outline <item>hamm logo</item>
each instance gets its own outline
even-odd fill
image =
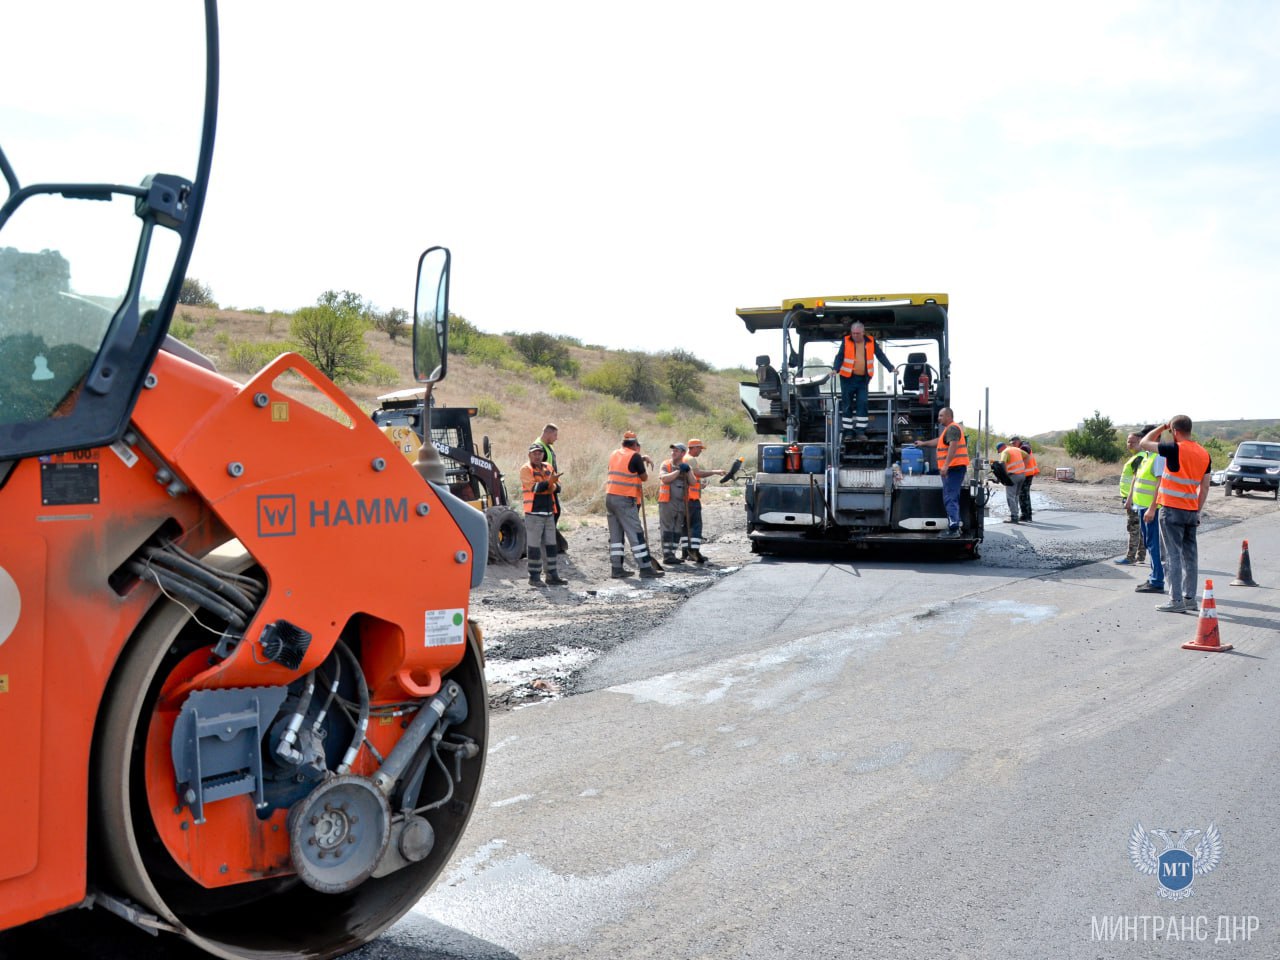
[[[258,534],[261,538],[291,536],[296,535],[296,504],[294,495],[261,495],[257,498]]]

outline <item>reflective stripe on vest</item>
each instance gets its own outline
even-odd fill
[[[642,499],[642,481],[638,475],[630,472],[629,465],[632,457],[637,454],[638,450],[623,447],[615,451],[610,457],[605,488],[605,493],[630,497],[638,501]]]
[[[1178,448],[1179,469],[1171,473],[1167,462],[1160,482],[1156,500],[1161,507],[1197,511],[1200,492],[1200,484],[1209,468],[1211,460],[1209,453],[1195,441],[1181,441],[1176,443]]]
[[[1025,477],[1032,477],[1039,474],[1038,464],[1033,453],[1023,451],[1025,459]]]
[[[866,334],[861,345],[857,344],[850,336],[846,335],[843,342],[843,358],[839,373],[840,377],[848,377],[852,375],[864,375],[868,377],[872,376],[874,372],[875,344],[874,338]],[[858,355],[861,346],[861,356]]]
[[[522,469],[521,474],[523,493],[524,512],[530,514],[533,510],[535,497],[539,495],[548,496],[554,492],[554,483],[541,494],[536,494],[533,489],[536,484],[543,481],[550,481],[552,474],[551,468],[544,464],[533,467],[530,463],[528,472]]]
[[[1139,461],[1139,457],[1135,456],[1126,461],[1121,476],[1119,483],[1120,494],[1122,498],[1127,498],[1131,491],[1133,485],[1136,469],[1134,464]]]
[[[946,456],[949,446],[945,441],[945,435],[950,426],[954,426],[960,431],[960,440],[955,444],[956,450],[950,465],[955,466],[968,466],[970,461],[967,449],[967,441],[962,424],[953,421],[953,423],[943,428],[937,443],[939,467],[946,462]]]
[[[1159,483],[1155,470],[1157,455],[1149,451],[1143,451],[1143,461],[1140,465],[1133,480],[1132,499],[1134,506],[1143,509],[1150,507],[1155,498]]]
[[[688,484],[687,491],[687,498],[692,501],[700,500],[702,481],[697,475],[699,465],[696,458],[688,457],[684,461],[690,465],[690,472],[685,476]]]
[[[1002,459],[1006,465],[1006,471],[1009,476],[1019,476],[1025,474],[1025,458],[1023,452],[1018,448],[1011,446],[1007,446],[1002,455]]]

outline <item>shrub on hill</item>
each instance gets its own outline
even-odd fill
[[[1095,410],[1094,415],[1084,420],[1080,429],[1069,431],[1063,438],[1063,444],[1069,456],[1096,460],[1102,462],[1114,462],[1119,460],[1125,452],[1125,447],[1118,435],[1110,418]]]

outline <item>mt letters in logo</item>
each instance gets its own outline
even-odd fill
[[[1157,877],[1157,897],[1169,900],[1182,900],[1192,895],[1192,885],[1195,878],[1209,874],[1220,864],[1223,844],[1218,828],[1211,822],[1205,831],[1189,828],[1181,830],[1157,829],[1146,830],[1138,822],[1131,832],[1128,844],[1130,859],[1134,867],[1142,874]],[[1188,853],[1187,845],[1193,845]]]

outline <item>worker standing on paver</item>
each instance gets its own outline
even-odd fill
[[[1166,460],[1155,503],[1144,514],[1149,523],[1155,516],[1158,504],[1163,559],[1168,573],[1169,602],[1155,608],[1161,612],[1194,612],[1198,610],[1196,598],[1198,567],[1197,528],[1210,485],[1211,457],[1204,447],[1191,439],[1193,424],[1187,415],[1176,415],[1165,424],[1152,428],[1140,442],[1141,449],[1156,452]],[[1172,441],[1161,442],[1160,438],[1168,430],[1172,435]]]
[[[674,552],[679,547],[684,550],[688,549],[687,508],[686,494],[692,469],[684,460],[689,447],[683,443],[670,444],[671,456],[660,467],[658,476],[660,483],[658,498],[662,543],[663,563],[682,564],[685,560]]]
[[[1025,456],[1020,448],[1008,443],[997,443],[997,450],[1011,484],[1005,488],[1007,503],[1010,515],[1001,522],[1019,525],[1020,507],[1019,500],[1025,477]]]
[[[559,577],[557,570],[558,548],[557,550],[554,505],[558,477],[544,461],[544,447],[536,442],[528,447],[528,462],[521,467],[520,473],[526,533],[528,576],[530,586],[542,586],[542,570],[545,564],[546,584],[552,586],[565,585],[566,581]]]
[[[702,535],[702,480],[711,476],[723,476],[726,471],[717,469],[707,470],[701,468],[697,459],[705,449],[704,442],[697,438],[692,438],[687,442],[688,456],[685,461],[690,468],[688,476],[687,507],[688,543],[680,555],[685,559],[692,559],[698,564],[705,564],[709,560],[701,553]]]
[[[1138,445],[1144,433],[1132,432],[1126,437],[1126,445],[1131,454],[1130,458],[1124,463],[1119,483],[1120,498],[1126,505],[1132,503],[1132,490],[1136,474],[1149,452],[1140,450]],[[1147,553],[1141,530],[1142,520],[1137,511],[1126,506],[1127,551],[1125,556],[1114,561],[1118,565],[1127,565],[1144,562]]]
[[[640,451],[640,443],[635,432],[627,431],[623,436],[622,445],[610,455],[605,486],[605,503],[608,523],[611,569],[612,578],[622,578],[632,575],[623,565],[626,544],[628,540],[642,579],[660,578],[663,574],[653,566],[638,510],[643,496],[643,482],[649,478],[645,467],[653,467],[652,459]]]
[[[867,414],[869,386],[874,373],[875,358],[879,358],[888,370],[892,371],[894,366],[871,336],[867,335],[862,321],[853,321],[849,326],[832,364],[832,369],[838,373],[841,393],[842,432],[845,437],[852,435],[856,440],[865,440],[869,422]]]

